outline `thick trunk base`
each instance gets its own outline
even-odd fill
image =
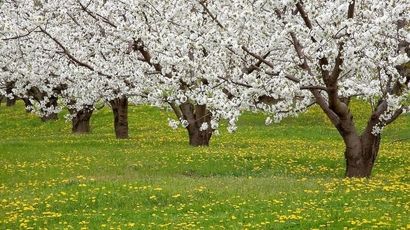
[[[126,139],[129,137],[128,128],[128,99],[125,97],[121,97],[110,101],[114,117],[114,127],[117,140],[118,139]]]
[[[189,138],[189,144],[194,147],[203,146],[209,146],[210,141],[213,131],[211,127],[211,123],[212,113],[208,110],[206,105],[193,104],[189,102],[185,102],[178,107],[172,103],[171,106],[179,119],[183,119],[187,121],[188,125],[186,128],[188,132]],[[202,126],[204,130],[200,130]]]
[[[92,115],[93,111],[88,109],[84,109],[77,112],[76,115],[72,120],[72,133],[77,134],[83,134],[90,133],[91,129],[90,126],[90,119]]]
[[[345,176],[351,178],[370,178],[373,167],[373,163],[368,160],[362,158],[360,159],[356,159],[346,160],[346,171]]]
[[[210,131],[204,130],[206,131],[199,131],[199,129],[196,130],[192,131],[189,131],[188,129],[189,139],[189,143],[190,145],[195,147],[204,146],[209,146],[211,137],[212,136],[212,132]]]
[[[355,144],[350,146],[346,148],[345,154],[346,164],[346,169],[345,176],[351,178],[353,177],[358,178],[370,178],[378,153],[381,139],[380,135],[378,136],[372,136],[372,134],[367,133],[367,134],[354,141]]]

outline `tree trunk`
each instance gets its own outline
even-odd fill
[[[110,101],[110,105],[111,105],[114,116],[114,126],[115,132],[117,139],[125,139],[129,137],[128,130],[128,100],[127,98],[123,96],[124,97],[113,99],[115,100]]]
[[[6,100],[6,106],[10,107],[15,105],[16,103],[16,98],[15,97],[12,99],[11,99],[7,97]]]
[[[17,98],[16,98],[13,94],[13,91],[12,91],[14,87],[15,83],[16,82],[7,82],[6,85],[6,93],[9,95],[13,95],[13,96],[13,98],[12,99],[8,97],[6,97],[6,106],[10,107],[15,105],[16,103]]]
[[[45,122],[49,121],[58,120],[58,114],[53,112],[52,113],[46,112],[48,111],[43,111],[44,115],[41,118],[42,121]],[[52,95],[49,99],[49,102],[46,103],[46,107],[49,108],[56,108],[58,105],[57,101],[58,99],[57,97],[53,96]]]
[[[31,106],[33,105],[30,100],[31,99],[26,98],[22,98],[23,102],[24,100],[25,105],[25,109],[27,113],[31,113],[32,111],[32,110]]]
[[[208,130],[200,131],[201,130],[197,127],[192,127],[194,128],[188,127],[187,128],[189,136],[189,143],[190,145],[195,147],[202,146],[209,146],[210,141],[212,134],[211,128],[206,129]]]
[[[90,128],[90,119],[92,115],[93,111],[92,109],[85,108],[79,111],[70,111],[70,113],[76,113],[74,118],[72,120],[72,132],[76,134],[82,134],[89,133],[91,129]]]
[[[212,114],[211,114],[206,105],[194,105],[188,102],[185,102],[179,106],[179,108],[171,104],[171,106],[179,119],[183,119],[187,121],[188,125],[186,128],[188,132],[189,140],[189,144],[194,147],[203,146],[209,146],[210,141],[212,134],[214,130],[212,128],[210,123]],[[205,123],[208,124],[208,128],[205,130],[201,130],[201,126]]]
[[[353,139],[346,145],[345,157],[346,161],[346,171],[345,176],[348,177],[358,177],[356,178],[370,177],[373,168],[379,151],[381,137],[379,134],[375,136],[371,133],[365,132],[361,137]]]

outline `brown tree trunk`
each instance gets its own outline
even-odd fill
[[[186,128],[188,132],[189,140],[189,144],[194,147],[203,146],[209,146],[210,141],[213,131],[210,123],[212,115],[205,105],[194,105],[188,102],[185,102],[178,107],[173,104],[171,106],[178,118],[188,121],[188,125]],[[204,130],[200,130],[203,123],[208,123],[208,129]]]
[[[346,148],[345,154],[346,164],[346,171],[345,176],[348,177],[358,177],[356,178],[370,177],[373,168],[376,160],[380,144],[380,140],[372,144],[372,146],[365,146],[368,144],[364,144],[362,139],[362,142],[358,148]]]
[[[194,128],[187,127],[188,132],[189,136],[189,143],[190,145],[195,147],[202,146],[209,146],[210,141],[212,134],[211,128],[209,126],[208,130],[204,130],[202,131],[197,127],[192,127]]]
[[[75,113],[75,117],[73,117],[72,122],[72,133],[78,134],[82,134],[89,133],[91,129],[90,128],[90,119],[92,115],[93,111],[93,110],[88,108],[84,108],[83,110],[77,111],[71,110],[70,113]]]
[[[118,139],[125,139],[129,137],[128,130],[128,100],[127,98],[123,96],[124,97],[113,99],[115,100],[110,101],[110,103],[114,116],[114,127],[117,140]]]
[[[27,113],[31,113],[32,111],[31,107],[32,105],[31,101],[29,100],[31,99],[26,98],[22,98],[23,102],[24,100],[25,105],[25,109]]]
[[[378,154],[381,138],[380,134],[374,135],[370,131],[366,131],[359,137],[348,140],[350,141],[346,143],[345,157],[346,161],[346,169],[345,176],[348,177],[358,177],[356,178],[370,177],[373,168]]]
[[[44,114],[41,118],[42,121],[45,122],[49,121],[58,120],[58,114],[56,113],[49,113],[43,110]],[[49,102],[46,103],[46,107],[49,108],[54,107],[52,108],[56,108],[58,105],[57,101],[58,99],[58,98],[54,96],[52,96],[49,98]]]
[[[6,84],[6,93],[9,95],[13,95],[13,96],[13,98],[12,99],[8,97],[6,97],[6,106],[10,107],[15,105],[17,99],[13,94],[12,88],[13,90],[15,83],[13,82],[9,82],[7,83]]]

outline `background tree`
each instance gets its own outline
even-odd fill
[[[88,122],[92,112],[94,103],[98,100],[102,100],[111,105],[114,115],[114,125],[117,138],[128,138],[128,123],[127,116],[128,96],[132,94],[135,98],[138,90],[139,62],[131,55],[124,55],[127,49],[129,40],[126,33],[109,20],[119,22],[127,20],[119,12],[124,12],[124,4],[113,4],[109,2],[101,3],[93,2],[69,1],[62,3],[58,1],[50,1],[44,2],[38,1],[31,4],[12,2],[4,4],[4,17],[12,23],[12,29],[8,30],[12,39],[7,38],[7,40],[24,40],[26,47],[30,42],[38,47],[35,51],[28,52],[30,56],[36,53],[47,54],[48,59],[43,61],[30,57],[26,57],[31,69],[33,64],[37,67],[47,66],[42,72],[47,79],[50,74],[57,77],[61,81],[65,81],[64,86],[70,88],[60,93],[66,97],[62,101],[68,107],[73,119],[73,132],[89,132]],[[51,70],[47,69],[51,67],[56,67]]]
[[[170,125],[176,127],[180,124],[187,129],[190,146],[207,146],[214,132],[218,129],[220,119],[229,119],[229,131],[235,131],[235,122],[239,113],[237,108],[240,103],[239,98],[227,94],[228,83],[222,79],[232,73],[231,60],[230,56],[221,45],[224,29],[217,26],[218,22],[212,19],[208,6],[213,2],[170,0],[164,1],[150,0],[152,1],[136,2],[132,11],[143,24],[137,24],[140,28],[134,27],[134,31],[142,31],[134,37],[131,48],[134,53],[138,53],[140,61],[150,64],[144,69],[147,85],[147,96],[152,104],[163,107],[171,107],[179,121],[170,120]]]

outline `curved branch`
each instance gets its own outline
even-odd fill
[[[39,27],[41,32],[43,33],[55,42],[63,51],[63,52],[67,57],[78,65],[86,68],[92,71],[95,71],[95,69],[90,65],[86,63],[79,60],[71,54],[67,48],[59,41],[50,34],[45,30],[43,28]]]
[[[206,0],[200,0],[199,2],[202,7],[203,7],[206,12],[217,24],[220,28],[225,29],[221,22],[217,19],[217,17],[213,14],[212,13],[208,8],[205,3],[206,3]]]

